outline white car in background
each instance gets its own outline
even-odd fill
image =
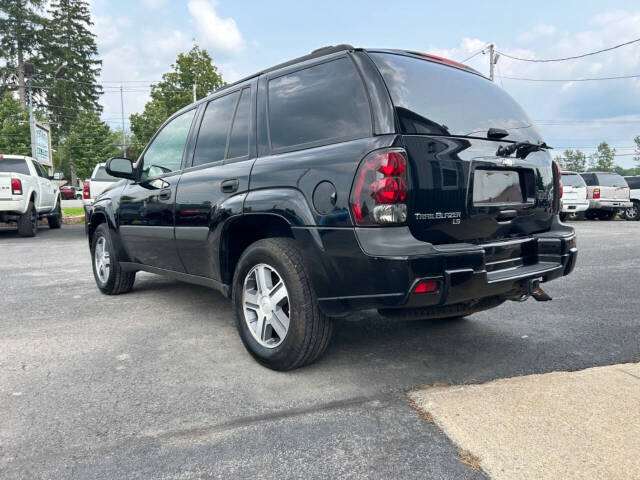
[[[613,172],[582,172],[581,175],[587,185],[589,201],[589,208],[585,213],[585,217],[590,220],[597,218],[601,220],[612,220],[617,213],[622,213],[628,208],[632,207],[633,203],[630,200],[630,193],[628,184],[622,176]]]
[[[627,220],[636,221],[640,219],[640,176],[628,176],[624,177],[630,189],[630,199],[634,206],[626,208],[624,216]]]
[[[570,216],[578,216],[589,208],[589,203],[587,186],[583,178],[578,173],[566,171],[562,173],[563,194],[562,197],[562,209],[560,215],[561,220],[565,220]]]
[[[61,228],[62,216],[59,188],[49,175],[45,167],[30,157],[15,155],[0,155],[0,222],[13,222],[17,223],[19,235],[24,237],[35,236],[37,232],[38,220],[42,218],[47,218],[49,227],[53,229]]]
[[[82,190],[83,194],[83,203],[85,207],[92,205],[94,199],[115,182],[120,181],[120,179],[113,177],[106,172],[105,163],[98,163],[95,167],[92,173],[91,178],[84,181]]]

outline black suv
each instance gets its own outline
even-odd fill
[[[515,101],[493,83],[467,66],[434,56],[407,51],[362,49],[344,45],[328,47],[245,78],[174,114],[161,127],[136,163],[116,157],[107,161],[107,172],[123,179],[99,196],[89,211],[88,228],[95,279],[102,293],[120,294],[132,289],[136,271],[147,271],[215,288],[233,300],[240,336],[252,356],[272,369],[292,369],[314,361],[327,348],[332,332],[332,319],[360,309],[378,309],[381,314],[401,319],[463,316],[500,305],[506,299],[547,298],[538,284],[571,273],[577,256],[574,230],[557,218],[562,194],[559,171],[535,127]]]

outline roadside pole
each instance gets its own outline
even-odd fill
[[[495,46],[492,42],[489,46],[489,50],[490,70],[490,79],[493,83],[494,79],[494,68],[495,64],[494,59],[494,52]]]
[[[35,121],[33,113],[33,99],[32,90],[31,79],[30,77],[27,83],[28,91],[29,120],[30,129],[31,147],[31,155],[34,160],[36,159],[37,150],[36,141],[35,125]]]
[[[122,132],[122,147],[123,157],[126,157],[126,140],[125,129],[124,112],[123,91],[123,87],[121,84],[120,88],[121,106],[121,110]]]

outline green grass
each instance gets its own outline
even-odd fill
[[[69,215],[84,215],[84,208],[82,207],[62,207],[62,210],[64,214]]]

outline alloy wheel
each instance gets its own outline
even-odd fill
[[[281,344],[285,338],[289,328],[290,318],[290,308],[288,291],[280,274],[272,266],[265,264],[257,264],[246,275],[244,282],[242,302],[245,321],[254,339],[262,346],[268,348],[274,348]]]
[[[110,256],[106,244],[106,240],[104,236],[101,236],[97,239],[94,254],[94,260],[96,273],[100,282],[105,285],[109,277],[110,269]]]

